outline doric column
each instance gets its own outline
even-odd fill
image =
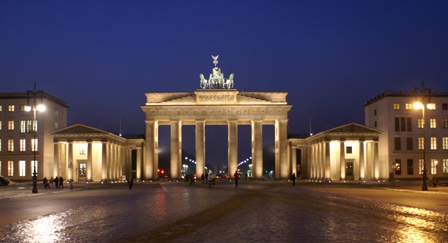
[[[107,142],[108,141],[104,140],[102,142],[101,140],[102,150],[101,167],[101,181],[107,181],[107,168],[108,154],[107,150],[108,150],[107,146]]]
[[[330,141],[325,141],[324,144],[324,165],[325,179],[327,180],[331,180],[331,176],[330,159]]]
[[[374,176],[375,180],[376,180],[380,179],[379,164],[379,156],[378,141],[374,141],[373,156],[374,157],[373,162]]]
[[[138,147],[137,146],[136,153],[136,178],[139,182],[142,178],[142,148]],[[130,170],[130,176],[132,176],[132,149],[130,152],[130,157],[129,161],[130,165],[129,164]]]
[[[198,178],[204,174],[206,173],[205,170],[205,121],[203,120],[197,120],[195,124],[195,141],[196,161],[196,174]]]
[[[342,180],[346,179],[345,170],[345,141],[340,141],[340,173],[340,180]]]
[[[364,141],[359,141],[359,171],[355,177],[358,177],[354,179],[364,180],[365,178],[365,158],[364,145]]]
[[[228,123],[228,168],[229,178],[233,178],[233,175],[237,169],[238,157],[238,125],[237,120],[229,120]]]
[[[92,142],[91,140],[87,140],[87,158],[86,171],[87,181],[92,181],[92,172],[93,174],[92,167]]]
[[[143,159],[144,157],[143,166],[143,179],[154,179],[158,178],[158,171],[157,173],[158,165],[158,121],[146,121],[146,125],[145,136],[146,138],[144,144]]]
[[[251,125],[251,134],[252,166],[252,177],[255,179],[262,179],[263,177],[263,152],[262,131],[262,121],[260,120],[252,120]]]
[[[182,130],[181,126],[181,121],[176,120],[178,121],[171,121],[170,124],[170,167],[171,179],[181,179],[181,174],[180,172],[182,167],[181,162],[181,149],[182,151],[181,144],[182,139],[181,134]]]
[[[59,160],[60,156],[59,151],[59,142],[57,141],[55,142],[54,143],[54,156],[53,154],[54,162],[53,172],[54,176],[52,177],[59,176],[60,176],[59,171]]]
[[[294,173],[295,173],[296,177],[300,176],[298,175],[297,166],[297,147],[293,147],[292,145],[290,149],[291,153],[291,174]]]
[[[287,126],[288,120],[276,120],[275,123],[275,130],[276,158],[276,170],[275,174],[277,179],[289,179],[289,163],[287,153],[287,144],[288,140],[287,135]]]
[[[74,179],[73,174],[74,165],[73,156],[73,143],[74,142],[70,141],[68,143],[68,156],[69,176],[68,180],[72,180]]]

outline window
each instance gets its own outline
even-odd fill
[[[420,150],[424,150],[424,137],[419,137],[418,140],[418,149]]]
[[[447,103],[442,103],[442,110],[448,110],[448,104]],[[1,112],[1,109],[0,109]],[[2,108],[0,107],[0,108]]]
[[[22,112],[26,112],[26,108],[25,107],[27,106],[23,105],[20,105],[20,111]]]
[[[59,128],[58,125],[57,121],[54,125],[54,128],[57,129]]]
[[[79,155],[86,155],[86,147],[81,145],[80,144],[79,151]]]
[[[2,129],[2,121],[0,121],[0,132]]]
[[[395,137],[395,150],[401,150],[401,137]]]
[[[407,150],[413,150],[413,137],[408,137],[406,138],[407,144]]]
[[[429,174],[437,174],[437,165],[436,167],[437,163],[437,160],[433,159],[431,159],[431,167],[430,171],[431,173]]]
[[[14,162],[12,161],[8,161],[8,176],[13,176],[14,174]]]
[[[377,114],[377,110],[375,108],[374,112],[374,116],[378,115]]]
[[[26,151],[26,139],[20,139],[20,144],[19,148],[20,152],[22,152]]]
[[[0,153],[2,150],[2,141],[0,137]],[[0,172],[0,174],[1,174],[1,173]]]
[[[448,174],[448,159],[443,159],[442,166],[443,164],[442,168],[443,166],[443,174]]]
[[[405,109],[408,110],[412,110],[413,108],[413,104],[409,103],[406,103],[405,105]]]
[[[58,111],[55,111],[54,115],[55,113],[55,117],[58,117]]]
[[[15,106],[13,105],[9,105],[8,108],[9,113],[10,112],[14,112],[15,108]]]
[[[430,119],[430,128],[436,128],[436,119]]]
[[[436,137],[432,137],[430,138],[431,144],[431,150],[437,150],[437,139]]]
[[[448,118],[443,118],[442,121],[442,128],[448,128]],[[1,131],[1,127],[0,125],[0,129]]]
[[[424,120],[420,118],[418,120],[418,128],[424,128]]]
[[[351,146],[347,146],[346,149],[346,153],[348,154],[352,154],[352,147]]]
[[[407,162],[407,174],[409,175],[413,175],[413,169],[414,171],[413,164],[413,159],[408,159]]]
[[[20,127],[21,133],[28,133],[33,132],[33,121],[31,120],[22,120],[20,123]]]
[[[2,110],[2,105],[0,105],[0,113]]]
[[[26,174],[26,161],[24,160],[20,160],[19,163],[19,176],[25,176]]]
[[[9,120],[8,123],[8,130],[12,131],[13,129],[14,131],[14,121],[13,120]]]
[[[411,117],[395,117],[395,131],[399,132],[400,131],[412,131],[412,121]]]
[[[395,175],[401,175],[401,159],[395,159]]]
[[[423,170],[424,166],[423,168],[424,160],[425,159],[419,159],[419,174],[421,175],[423,172]]]
[[[38,169],[38,164],[37,160],[35,161],[36,160],[32,160],[31,163],[31,175],[33,176],[35,172],[37,177]]]
[[[14,139],[8,139],[8,152],[14,152]]]
[[[400,104],[398,103],[394,103],[393,106],[394,110],[399,110],[400,108]]]
[[[374,122],[374,127],[377,127],[377,121]]]
[[[37,138],[35,139],[31,139],[31,151],[36,152],[34,151],[38,151],[38,140]]]
[[[444,150],[448,150],[448,137],[443,137],[442,140],[442,149]]]

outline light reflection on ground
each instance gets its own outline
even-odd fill
[[[286,188],[227,189],[217,188],[212,189],[175,186],[170,186],[141,193],[137,193],[96,204],[84,206],[64,212],[44,216],[34,220],[21,222],[0,228],[0,242],[121,242],[142,234],[150,234],[161,227],[177,228],[180,222],[195,224],[195,220],[208,219],[210,212],[220,212],[219,203],[233,203],[239,200],[248,201],[202,226],[199,222],[194,231],[182,232],[182,238],[167,235],[164,241],[191,242],[233,241],[238,238],[253,242],[270,240],[288,242],[300,241],[307,242],[345,242],[349,241],[364,242],[442,242],[447,239],[448,232],[447,217],[445,213],[393,204],[378,202],[355,197],[342,197],[337,195]],[[241,199],[239,195],[246,195],[245,199]]]

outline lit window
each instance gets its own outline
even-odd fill
[[[443,137],[442,140],[442,149],[444,150],[448,150],[448,137]]]
[[[14,121],[13,120],[9,120],[8,123],[8,130],[12,131],[13,129],[14,131]]]
[[[448,118],[443,118],[442,121],[442,128],[448,128]],[[1,131],[1,126],[0,129]]]
[[[436,119],[430,119],[430,128],[436,128]]]
[[[26,174],[26,161],[24,160],[20,160],[19,163],[19,176],[25,176]]]
[[[436,137],[432,137],[430,138],[431,144],[431,150],[437,150],[437,139]]]
[[[20,123],[20,127],[21,133],[26,133],[33,132],[32,128],[33,122],[32,120],[22,120]]]
[[[20,110],[21,112],[25,112],[26,110],[26,106],[24,105],[20,105]]]
[[[58,111],[55,111],[54,115],[55,113],[55,117],[58,117]]]
[[[36,152],[34,151],[38,151],[38,140],[37,138],[35,139],[31,139],[31,151]]]
[[[424,163],[424,159],[419,159],[419,174],[422,174],[423,172],[423,171],[424,165],[423,167]]]
[[[405,105],[405,109],[408,110],[412,110],[413,108],[413,104],[409,103],[406,103]]]
[[[37,160],[32,160],[31,163],[31,175],[33,176],[35,172],[37,177],[38,169],[38,164]]]
[[[20,139],[20,143],[19,150],[22,152],[26,151],[26,139]]]
[[[58,129],[58,125],[57,121],[54,125],[54,128],[57,129]]]
[[[2,105],[0,105],[0,113],[2,110]]]
[[[12,161],[8,161],[8,176],[13,176],[14,174],[14,162]]]
[[[418,149],[420,150],[424,150],[424,137],[419,137],[418,140]]]
[[[13,105],[9,105],[8,108],[9,113],[10,112],[14,112],[15,108],[15,106]]]
[[[395,159],[395,175],[401,175],[401,159]]]
[[[424,128],[424,120],[420,118],[418,120],[418,128]]]
[[[80,144],[79,151],[79,155],[86,155],[86,150],[85,146],[81,145]]]
[[[0,153],[2,151],[2,141],[0,137]],[[1,172],[1,171],[0,171]],[[0,173],[1,174],[1,173]]]
[[[448,159],[443,159],[443,163],[442,161],[443,167],[443,174],[448,174]]]
[[[14,139],[8,139],[8,152],[14,152]]]
[[[431,170],[430,168],[431,174],[437,174],[437,160],[433,159],[431,159]]]
[[[0,121],[0,132],[2,129],[2,121]]]
[[[394,103],[393,106],[394,110],[399,110],[400,108],[400,104],[398,103]]]

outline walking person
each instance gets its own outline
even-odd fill
[[[291,179],[293,183],[293,186],[295,186],[296,177],[294,172],[291,176]]]
[[[129,186],[129,190],[132,190],[133,184],[134,184],[132,176],[128,182]]]
[[[213,188],[212,187],[213,174],[211,171],[210,174],[208,176],[208,180],[209,188]]]
[[[201,181],[203,185],[205,182],[205,176],[203,173],[201,176]]]
[[[238,170],[236,170],[236,172],[234,174],[235,183],[235,187],[238,187],[238,181],[240,178],[240,174]]]
[[[59,179],[59,186],[60,188],[64,188],[63,182],[64,180],[62,176],[60,176]]]
[[[53,176],[52,178],[51,176],[49,183],[48,188],[51,188],[51,186],[54,182]]]
[[[194,185],[192,186],[194,186],[195,181],[194,174],[191,174],[190,177],[190,186]]]
[[[43,182],[44,186],[44,190],[45,189],[49,187],[48,185],[48,181],[46,177],[44,177]]]
[[[59,183],[59,179],[57,175],[54,180],[55,186],[55,188],[58,188]]]

